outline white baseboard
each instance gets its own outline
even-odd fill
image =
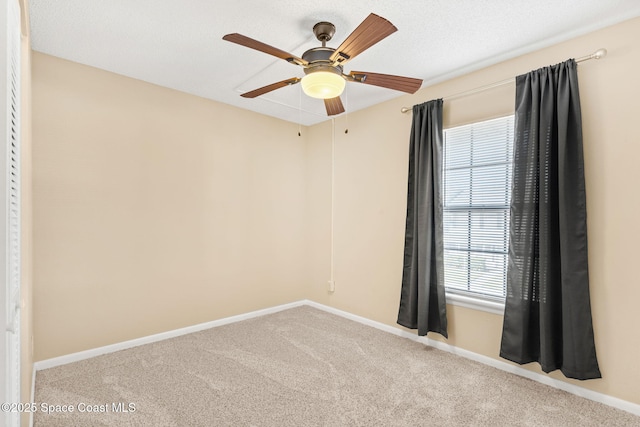
[[[520,376],[524,377],[587,399],[620,409],[633,414],[640,416],[640,405],[611,396],[591,390],[538,373],[530,371],[514,364],[486,356],[453,346],[443,342],[419,336],[408,331],[375,321],[311,301],[305,301],[305,304],[375,328],[402,337],[407,338],[444,351]]]
[[[266,315],[296,307],[307,305],[363,324],[398,336],[416,341],[435,348],[470,359],[495,368],[542,383],[587,399],[620,409],[633,414],[640,416],[640,405],[597,392],[538,373],[527,370],[519,366],[507,362],[482,355],[425,337],[420,337],[415,334],[402,329],[379,322],[309,300],[301,300],[296,302],[277,306],[183,328],[101,347],[41,361],[35,362],[32,390],[32,402],[35,385],[35,375],[36,371],[50,368],[130,348],[212,328]]]
[[[79,352],[40,361],[34,363],[34,371],[42,370],[59,366],[114,352],[139,346],[208,329],[266,315],[303,305],[307,302],[302,300],[295,302],[281,305],[212,321],[152,335]]]

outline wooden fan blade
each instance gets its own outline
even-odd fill
[[[342,65],[359,54],[388,36],[398,29],[387,20],[375,14],[371,13],[347,38],[335,51],[329,59]]]
[[[400,76],[366,72],[358,71],[352,71],[349,75],[351,81],[388,88],[413,94],[421,87],[423,80],[414,78]]]
[[[285,60],[291,63],[304,66],[309,62],[287,52],[248,37],[237,33],[224,35],[223,40],[229,41],[237,44],[263,52]]]
[[[253,98],[283,87],[299,83],[301,80],[301,78],[297,77],[285,80],[262,87],[245,93],[241,94],[242,97],[249,98]]]
[[[336,115],[345,112],[345,110],[340,97],[337,97],[328,99],[324,99],[324,102],[328,117],[329,116]]]

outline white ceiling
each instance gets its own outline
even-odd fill
[[[312,32],[313,25],[320,21],[331,21],[337,28],[335,36],[328,46],[337,47],[369,13],[375,13],[391,21],[399,30],[348,63],[344,71],[359,70],[421,78],[425,86],[640,15],[640,0],[370,0],[366,1],[328,0],[321,1],[301,0],[29,0],[32,46],[34,50],[260,113],[305,125],[311,125],[328,119],[322,101],[301,95],[300,85],[286,87],[254,99],[241,98],[240,93],[303,74],[303,69],[264,53],[222,40],[223,35],[237,32],[299,56],[306,50],[319,45]],[[343,100],[348,113],[403,95],[393,90],[350,82]],[[593,52],[576,52],[577,57]]]

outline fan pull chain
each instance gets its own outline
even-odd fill
[[[300,87],[299,92],[299,107],[298,134],[299,138],[301,135],[301,106],[302,94],[302,90]]]
[[[345,92],[345,108],[346,112],[345,116],[346,122],[346,127],[344,133],[348,135],[349,128],[348,130],[349,124],[349,106],[348,102],[349,98],[349,85],[347,85]]]

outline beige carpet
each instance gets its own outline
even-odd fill
[[[360,324],[307,306],[303,306],[274,314],[37,372],[35,398],[38,405],[72,405],[74,412],[36,413],[34,426],[394,426],[640,426],[640,417],[459,357]],[[117,412],[118,403],[134,412]],[[107,412],[86,412],[89,408]]]

